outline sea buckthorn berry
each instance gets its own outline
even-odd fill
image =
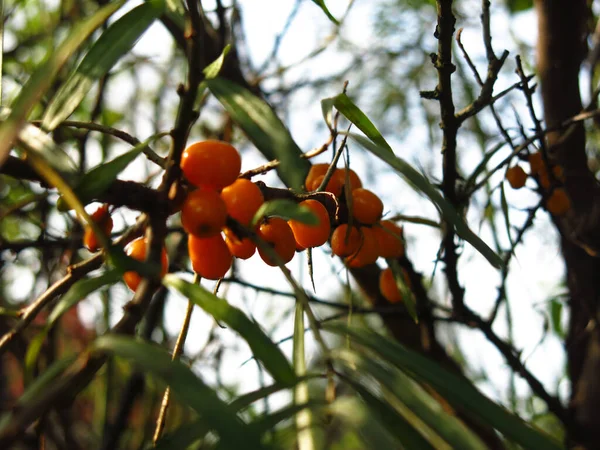
[[[314,185],[317,178],[321,176],[324,176],[328,169],[329,165],[324,163],[318,163],[320,164],[315,164],[311,167],[307,176],[305,180],[305,186],[307,191],[311,191],[315,189]]]
[[[514,189],[518,189],[522,188],[525,184],[527,178],[527,174],[519,165],[508,168],[506,172],[506,179],[510,185]]]
[[[125,248],[125,253],[132,258],[141,261],[146,261],[146,255],[147,239],[144,237],[140,237],[130,242]],[[134,271],[128,271],[124,273],[123,277],[126,284],[131,290],[135,292],[142,278],[140,274]],[[161,272],[160,274],[161,278],[167,273],[169,264],[166,249],[163,247],[161,255]]]
[[[113,228],[113,221],[108,211],[108,205],[104,204],[98,208],[95,212],[91,214],[91,219],[96,222],[106,235],[109,236]],[[84,246],[91,252],[96,252],[100,247],[100,245],[96,235],[90,226],[86,226],[85,229],[83,241]]]
[[[251,221],[257,211],[264,202],[264,197],[259,187],[250,180],[239,178],[230,185],[224,188],[221,193],[221,197],[225,203],[228,215],[244,225],[248,225]]]
[[[192,144],[185,149],[182,155],[180,166],[184,174],[190,183],[196,186],[219,190],[229,185],[235,181],[240,173],[241,165],[241,159],[237,150],[230,144],[226,142],[215,140],[207,140]]]
[[[333,232],[331,238],[331,245],[332,253],[340,257],[344,257],[349,256],[357,252],[360,247],[362,239],[361,232],[355,227],[353,225],[348,233],[349,224],[341,224]]]
[[[350,192],[356,189],[362,187],[362,183],[360,179],[356,173],[351,169],[347,169],[336,169],[332,177],[338,183],[342,186],[342,191],[346,181],[346,174],[347,172],[350,188]]]
[[[293,258],[296,248],[296,242],[292,230],[286,221],[280,218],[274,217],[268,219],[260,225],[258,232],[259,237],[271,245],[274,250],[285,265]],[[258,249],[260,256],[266,264],[273,266],[277,265],[275,261],[269,257],[266,252],[259,247]]]
[[[218,235],[226,222],[227,214],[226,204],[217,191],[203,189],[199,189],[189,193],[182,207],[181,216],[182,225],[185,231],[197,237],[202,238]]]
[[[542,154],[539,152],[535,152],[537,153],[533,153],[528,156],[528,161],[530,165],[531,174],[534,175],[538,174],[541,170],[545,168],[545,165]]]
[[[346,261],[349,267],[354,268],[362,267],[375,262],[379,255],[379,251],[376,238],[371,228],[365,227],[361,227],[360,230],[362,237],[360,246],[357,252],[347,258]]]
[[[540,186],[545,189],[549,189],[551,184],[549,175],[545,167],[543,167],[538,173],[538,178]]]
[[[548,211],[552,214],[556,216],[561,216],[566,214],[571,207],[571,202],[565,190],[561,188],[556,188],[552,193],[546,201],[546,207]]]
[[[216,280],[223,277],[232,265],[233,257],[220,232],[219,234],[205,238],[199,238],[190,234],[188,237],[188,250],[189,256],[194,272],[204,278],[212,280]]]
[[[397,284],[392,271],[390,268],[386,268],[380,273],[379,284],[379,288],[381,293],[387,301],[393,304],[401,302],[403,300],[401,292]],[[404,280],[407,280],[406,276]]]
[[[317,218],[319,223],[316,225],[311,225],[305,224],[296,220],[290,220],[288,223],[293,232],[296,243],[305,248],[309,248],[318,247],[324,244],[329,238],[331,231],[329,215],[327,210],[323,204],[316,200],[309,199],[301,202],[299,205],[309,208]]]
[[[557,165],[553,167],[552,171],[554,176],[558,181],[563,182],[565,181],[564,170],[562,166]]]
[[[353,217],[357,219],[361,224],[370,225],[375,224],[381,218],[383,211],[383,204],[381,200],[377,195],[370,191],[362,188],[359,188],[352,191],[352,211]]]
[[[404,254],[403,229],[391,221],[385,220],[387,221],[381,221],[379,225],[373,227],[372,229],[378,244],[379,256],[386,258],[401,258]]]
[[[324,191],[329,192],[333,194],[337,197],[340,197],[342,192],[343,186],[343,182],[341,182],[339,178],[337,179],[332,176],[325,187]],[[314,191],[318,189],[322,183],[325,177],[323,174],[315,179],[311,187],[310,191]]]
[[[256,250],[256,245],[248,238],[243,238],[241,239],[236,236],[234,232],[226,228],[225,230],[225,242],[231,254],[235,257],[246,260],[253,256]]]

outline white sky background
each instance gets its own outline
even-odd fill
[[[545,212],[539,211],[535,228],[526,234],[525,245],[519,246],[512,261],[507,293],[511,303],[515,334],[515,345],[527,359],[527,366],[551,392],[555,392],[558,380],[564,371],[564,352],[561,342],[550,333],[540,346],[547,300],[560,291],[563,269],[556,236]],[[435,209],[423,197],[416,194],[382,164],[353,144],[351,148],[352,167],[361,177],[365,185],[383,198],[386,212],[422,216],[437,220]],[[258,68],[270,53],[275,36],[280,32],[295,2],[291,0],[240,0],[251,59]],[[483,338],[482,333],[455,326],[459,348],[464,354],[473,373],[485,372],[490,380],[478,385],[493,398],[505,401],[509,374],[502,356]],[[297,62],[322,42],[334,28],[318,7],[307,0],[303,4],[280,48],[279,55],[284,65]],[[496,296],[499,279],[497,272],[467,244],[459,266],[460,281],[466,289],[466,303],[485,317],[489,313]],[[231,286],[227,297],[231,303],[251,312],[268,332],[277,324],[274,340],[291,336],[293,328],[291,317],[284,321],[280,318],[293,304],[291,299],[276,298]],[[292,97],[290,117],[284,118],[300,147],[307,150],[322,144],[328,136],[323,126],[320,105],[309,90],[301,90]],[[506,47],[512,53],[497,87],[497,92],[514,82],[514,57],[518,50],[510,37],[512,32],[528,42],[534,42],[536,28],[534,15],[519,15],[511,24],[503,16],[493,15],[494,46],[498,54]],[[247,346],[226,329],[218,332],[228,349],[223,360],[221,375],[227,384],[239,386],[244,391],[258,387],[256,364],[239,365],[251,355]],[[438,232],[419,225],[405,224],[409,257],[417,269],[428,278],[432,273],[440,239]],[[385,135],[397,154],[419,167],[433,168],[433,174],[441,174],[440,150],[420,151],[427,139],[425,130],[418,127],[400,139],[395,134]],[[358,0],[343,26],[342,36],[366,51],[375,38],[372,32],[374,10],[372,1]],[[340,264],[318,249],[314,252],[316,296],[333,301],[341,299],[341,284],[336,279],[346,279]],[[331,49],[316,60],[291,71],[285,77],[286,82],[335,72],[348,61],[348,56]],[[287,284],[276,268],[267,267],[257,255],[239,264],[243,278],[256,284],[289,291]],[[136,45],[135,53],[165,63],[172,46],[170,37],[161,24],[153,26]],[[188,355],[195,355],[204,345],[214,321],[196,308],[185,348]],[[463,41],[473,57],[481,48],[481,37],[478,22],[480,2],[473,1],[474,12],[467,25],[458,23],[457,27],[465,26]],[[167,308],[166,325],[170,333],[176,335],[184,315],[186,300],[173,294]],[[124,77],[122,83],[112,84],[107,96],[112,105],[127,105],[127,93],[135,87]],[[461,141],[462,167],[467,172],[479,162],[481,155],[472,142]],[[533,192],[513,192],[507,188],[508,203],[516,208],[530,207],[539,200]],[[446,303],[442,264],[439,264],[431,294],[436,301]],[[152,134],[151,117],[140,117],[136,124],[136,136],[142,140]],[[121,179],[145,180],[147,173],[141,164],[133,164],[122,174]],[[243,153],[243,171],[261,164],[265,160],[250,148]],[[81,304],[80,315],[88,322],[102,308],[98,300]],[[308,287],[308,277],[303,258],[298,256],[288,265]],[[479,218],[472,207],[469,224],[491,245],[489,229],[477,229]],[[326,3],[334,15],[340,17],[348,1],[331,0]],[[150,90],[160,79],[149,68],[141,81]],[[134,220],[135,213],[124,213],[115,218],[115,230]],[[115,287],[115,297],[124,304],[132,295],[122,285]],[[502,311],[495,323],[495,331],[504,336],[507,331]],[[215,375],[200,363],[197,367],[205,380],[215,381]],[[517,390],[520,395],[527,395],[527,384],[517,377]],[[512,214],[513,225],[520,225],[525,214]],[[273,173],[261,178],[269,184],[278,183]],[[401,195],[389,193],[391,184],[402,187]],[[316,350],[309,335],[308,356]],[[174,87],[182,80],[174,75],[169,81]],[[564,399],[569,387],[562,383],[560,392]],[[338,94],[339,89],[323,93],[323,97]],[[290,341],[281,346],[287,352],[292,351]],[[508,154],[500,152],[499,157],[492,160],[490,166]],[[369,105],[358,104],[370,116]],[[498,174],[492,181],[499,184],[503,174]],[[118,314],[121,305],[115,304],[112,309]],[[349,95],[352,96],[352,79],[350,75]],[[316,161],[327,161],[327,154]],[[273,87],[273,82],[266,82],[265,87]],[[210,2],[203,2],[209,10]],[[320,316],[337,312],[332,310]]]

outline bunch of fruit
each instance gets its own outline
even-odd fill
[[[193,271],[203,278],[216,280],[226,275],[232,264],[233,258],[248,259],[257,251],[256,242],[264,241],[268,246],[258,245],[258,252],[263,261],[270,266],[289,263],[297,251],[321,246],[329,242],[333,253],[341,258],[351,268],[361,267],[375,262],[379,257],[395,259],[404,256],[404,244],[402,228],[391,221],[381,219],[384,205],[377,195],[363,187],[358,175],[352,169],[334,169],[323,190],[334,195],[338,203],[347,213],[342,219],[309,194],[299,204],[311,211],[317,219],[317,223],[313,225],[292,219],[287,221],[280,217],[263,217],[258,224],[253,224],[253,219],[265,200],[261,188],[246,178],[240,178],[241,158],[236,149],[227,142],[208,140],[191,144],[183,152],[180,166],[183,174],[192,187],[181,206],[181,223],[188,236],[188,251]],[[381,273],[380,284],[382,294],[391,302],[398,302],[402,298],[391,270],[387,269]],[[320,187],[330,166],[326,164],[316,164],[311,168],[305,183],[308,192],[314,192]],[[139,238],[126,245],[126,254],[142,262],[146,256],[146,238]],[[107,235],[113,229],[107,206],[103,206],[91,216]],[[87,228],[83,242],[90,251],[96,251],[99,247],[95,234]],[[141,278],[137,272],[126,272],[124,279],[129,288],[135,291]],[[163,248],[161,277],[166,273],[168,266],[167,252]]]
[[[546,191],[551,190],[546,199],[546,209],[552,214],[556,216],[562,216],[566,214],[571,207],[571,202],[564,188],[560,187],[560,183],[564,182],[564,174],[561,166],[555,165],[551,167],[552,178],[550,172],[540,152],[529,154],[528,159],[530,167],[530,174],[528,175],[523,168],[518,165],[508,168],[506,171],[505,177],[513,189],[519,189],[524,186],[528,176],[535,178],[540,186]],[[552,179],[556,182],[557,186],[552,189]]]

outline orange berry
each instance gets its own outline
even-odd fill
[[[378,244],[379,256],[386,258],[401,258],[404,254],[403,229],[391,221],[380,221],[380,226],[374,226],[372,229]]]
[[[248,225],[251,221],[257,211],[264,202],[264,197],[259,187],[248,179],[239,178],[234,182],[223,189],[221,193],[221,197],[225,203],[228,215],[244,225]]]
[[[108,211],[108,205],[104,204],[97,209],[91,216],[92,220],[97,223],[106,235],[109,236],[113,228],[113,221]],[[83,239],[84,246],[91,252],[96,252],[100,247],[98,240],[96,235],[90,226],[86,226]]]
[[[562,166],[557,165],[555,166],[554,166],[552,170],[555,178],[559,181],[562,182],[566,181],[565,180],[564,170]]]
[[[534,175],[538,174],[545,166],[542,154],[540,152],[536,152],[529,155],[528,157],[529,165],[530,163],[531,174]]]
[[[389,267],[381,271],[379,281],[379,287],[381,294],[385,297],[387,301],[393,304],[401,302],[403,300],[402,295],[394,277],[392,270]]]
[[[212,280],[216,280],[224,276],[232,265],[233,257],[221,234],[205,238],[199,238],[190,234],[188,237],[188,251],[193,270],[199,275],[204,278]]]
[[[549,175],[545,167],[543,167],[538,173],[538,177],[539,183],[545,190],[549,189],[551,184],[550,180]]]
[[[552,214],[556,216],[561,216],[566,214],[571,207],[571,202],[565,190],[561,188],[556,188],[552,193],[546,201],[546,207],[548,211]]]
[[[313,187],[316,179],[321,176],[324,176],[328,169],[329,164],[321,163],[319,164],[315,164],[311,167],[305,180],[305,186],[307,191],[311,191],[317,188]]]
[[[510,185],[514,189],[518,189],[522,188],[525,184],[527,178],[527,174],[521,167],[517,165],[507,169],[505,176]]]
[[[285,265],[293,258],[296,248],[296,242],[292,230],[286,221],[280,218],[274,217],[268,219],[260,225],[258,232],[259,237],[271,245]],[[264,250],[259,247],[258,250],[261,257],[265,263],[271,266],[277,266],[276,262],[271,259]]]
[[[215,140],[207,140],[192,144],[185,149],[182,155],[180,166],[184,174],[190,183],[199,187],[206,187],[212,189],[219,190],[233,183],[238,177],[241,167],[241,159],[237,150],[230,144],[226,142]]]
[[[358,251],[360,247],[362,239],[361,232],[355,227],[353,225],[348,233],[348,224],[341,224],[333,232],[331,238],[331,244],[332,253],[338,256],[343,257],[351,255]]]
[[[311,225],[305,224],[296,220],[290,220],[288,223],[293,232],[296,243],[305,248],[319,247],[328,241],[331,230],[329,215],[327,210],[321,202],[311,199],[307,200],[303,201],[298,205],[307,207],[314,213],[318,220],[318,225]]]
[[[348,179],[350,186],[350,192],[356,189],[362,187],[362,183],[360,179],[356,173],[351,169],[347,169],[336,169],[333,174],[332,179],[336,179],[336,182],[342,186],[342,191],[346,181],[346,171],[348,174]]]
[[[337,197],[341,195],[343,187],[343,182],[339,178],[335,178],[332,176],[329,181],[325,187],[324,191],[329,192],[333,194]],[[322,175],[316,178],[311,186],[311,191],[314,191],[318,189],[322,183],[325,177],[326,176]]]
[[[226,205],[218,192],[211,190],[199,189],[189,193],[182,207],[181,216],[182,225],[185,231],[200,238],[210,237],[219,234],[226,221],[227,215]]]
[[[140,237],[130,242],[125,248],[125,253],[132,258],[141,261],[146,261],[147,241],[146,237]],[[123,277],[126,284],[131,290],[135,292],[142,278],[139,273],[132,271],[128,271],[124,273]],[[160,274],[161,278],[167,273],[169,264],[167,252],[165,247],[163,247],[161,255],[161,272]]]
[[[362,188],[359,188],[352,191],[352,213],[354,218],[358,220],[361,224],[370,225],[374,224],[381,218],[383,211],[383,204],[381,200],[377,195],[370,191]]]
[[[374,263],[377,259],[379,255],[379,251],[376,238],[371,228],[361,227],[360,230],[362,237],[360,246],[357,252],[347,258],[346,261],[349,267],[355,268],[362,267],[366,265]]]
[[[256,245],[248,238],[244,238],[240,239],[236,236],[234,232],[226,228],[225,229],[225,242],[231,254],[236,257],[242,259],[248,259],[253,256],[256,250]]]

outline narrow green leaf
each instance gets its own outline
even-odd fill
[[[339,25],[339,23],[337,19],[331,14],[326,5],[324,1],[325,0],[311,0],[322,9],[325,14],[330,20],[332,22],[337,25]]]
[[[552,327],[556,334],[561,337],[564,337],[564,331],[562,325],[562,320],[561,322],[562,317],[563,303],[555,298],[550,301],[550,312]]]
[[[120,0],[111,2],[86,19],[74,26],[72,31],[61,45],[51,53],[46,61],[37,69],[23,86],[20,92],[11,105],[12,110],[9,116],[0,126],[0,165],[3,163],[31,110],[39,101],[52,85],[55,76],[72,55],[91,34],[99,27],[117,10],[122,6],[125,0]]]
[[[224,62],[227,55],[231,49],[231,45],[227,44],[224,48],[220,56],[203,70],[204,76],[205,74],[205,79],[213,79],[217,77],[222,67]]]
[[[134,44],[152,23],[164,10],[164,2],[155,0],[137,6],[113,23],[99,38],[92,46],[76,69],[58,91],[50,103],[42,119],[42,127],[50,132],[72,114],[88,92],[93,84],[107,73],[123,55],[130,51]]]
[[[438,364],[396,342],[368,330],[361,330],[349,327],[339,323],[325,323],[323,329],[342,336],[348,336],[355,342],[361,345],[385,359],[388,363],[397,367],[416,380],[430,384],[435,390],[449,401],[454,407],[463,411],[478,420],[496,429],[510,439],[526,448],[539,448],[560,450],[562,446],[556,441],[542,432],[533,428],[521,419],[502,408],[483,395],[470,383],[461,377],[444,369]]]
[[[99,338],[93,343],[92,350],[116,355],[127,359],[143,370],[151,373],[165,382],[180,402],[189,406],[199,414],[206,425],[217,432],[222,443],[231,448],[239,448],[260,449],[264,448],[256,431],[242,421],[231,407],[219,399],[218,395],[199,378],[194,374],[190,368],[178,360],[172,361],[170,355],[164,350],[154,345],[127,337],[114,335],[106,335]]]
[[[463,239],[471,244],[477,250],[496,268],[500,268],[504,265],[502,259],[480,238],[472,231],[450,203],[445,200],[436,188],[428,180],[409,164],[402,159],[396,156],[386,148],[380,146],[360,135],[353,133],[340,132],[340,134],[346,134],[362,146],[391,166],[394,169],[411,185],[416,189],[426,195],[441,211],[445,220],[454,227],[458,235]]]
[[[54,308],[48,317],[44,328],[33,338],[28,347],[25,357],[25,374],[32,374],[40,351],[47,334],[61,316],[79,302],[85,298],[91,293],[109,284],[113,284],[120,280],[121,274],[117,271],[109,271],[97,277],[85,278],[75,282]]]
[[[346,117],[351,122],[356,126],[373,142],[377,145],[387,150],[393,154],[393,150],[392,149],[375,126],[370,120],[346,94],[342,93],[330,99],[324,99],[327,103],[331,100],[336,109]]]
[[[211,92],[217,98],[233,119],[242,129],[257,148],[267,159],[272,160],[277,159],[281,162],[277,169],[278,175],[285,184],[294,189],[300,189],[311,164],[305,159],[301,158],[302,151],[295,142],[288,130],[269,105],[246,89],[224,79],[216,78],[204,82]]]
[[[165,14],[177,25],[179,29],[183,32],[185,25],[185,21],[186,11],[183,5],[182,0],[165,0],[166,8]]]
[[[210,430],[201,419],[180,426],[173,431],[164,435],[158,440],[154,446],[148,448],[148,450],[163,450],[186,449],[195,442],[203,438]]]
[[[174,275],[168,275],[163,278],[163,285],[176,289],[189,299],[214,317],[218,321],[226,324],[241,335],[248,344],[257,360],[261,361],[276,381],[289,386],[294,383],[296,378],[289,362],[278,347],[268,337],[257,324],[253,322],[239,309],[230,305],[224,300],[219,298],[201,286],[190,283]]]
[[[404,273],[398,261],[393,259],[385,259],[392,272],[397,286],[400,291],[403,305],[405,306],[407,311],[415,323],[419,323],[416,306],[416,300],[411,290],[407,286],[407,280],[404,279]]]
[[[348,397],[340,397],[330,405],[329,411],[334,416],[339,418],[344,423],[356,431],[360,436],[365,444],[365,448],[381,450],[396,450],[401,448],[400,444],[373,416],[363,403],[356,398]]]
[[[261,416],[251,423],[259,433],[263,434],[272,429],[282,421],[290,419],[295,415],[297,417],[303,413],[309,412],[308,415],[312,415],[312,410],[322,408],[326,403],[323,401],[314,400],[306,403],[294,403],[272,413],[263,415]],[[298,433],[298,449],[308,448],[302,444],[303,441],[299,432]],[[310,448],[315,448],[314,445]]]
[[[493,148],[486,152],[482,160],[477,166],[468,178],[465,183],[465,189],[468,193],[477,183],[477,179],[481,173],[482,173],[486,170],[487,164],[492,157],[497,154],[498,151],[503,148],[506,144],[505,142],[501,142]]]
[[[332,352],[332,357],[343,366],[352,378],[365,380],[365,385],[369,384],[364,377],[369,376],[376,380],[380,385],[387,402],[395,406],[404,419],[419,431],[423,433],[423,437],[429,441],[435,448],[474,450],[486,450],[485,444],[461,422],[453,416],[444,411],[440,404],[434,399],[420,386],[398,370],[387,367],[379,361],[368,356],[364,357],[358,353],[343,349]]]
[[[287,220],[293,219],[309,225],[318,225],[318,219],[314,213],[307,206],[301,206],[297,203],[291,200],[283,199],[276,199],[263,203],[253,218],[252,224],[257,225],[261,219],[265,217],[277,216]]]
[[[297,377],[302,377],[306,375],[305,335],[304,314],[304,309],[302,303],[298,301],[295,307],[294,334],[293,339],[293,359],[294,369]],[[298,450],[314,450],[316,447],[312,428],[313,418],[311,411],[303,408],[297,412],[295,419],[297,433],[298,445]],[[309,387],[307,382],[302,382],[297,384],[294,390],[294,405],[304,405],[310,401]]]

